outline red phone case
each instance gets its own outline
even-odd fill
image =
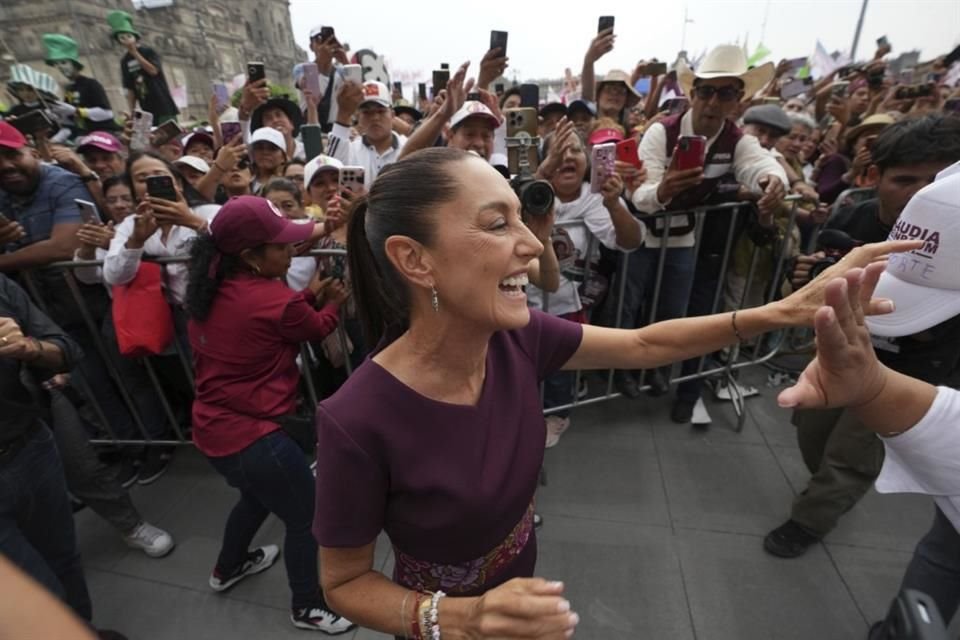
[[[638,151],[638,144],[635,138],[629,138],[616,144],[616,160],[627,163],[638,169],[642,168],[642,162],[639,158]]]
[[[684,170],[703,167],[705,161],[706,145],[706,138],[702,136],[681,136],[677,144],[672,163],[676,170]]]

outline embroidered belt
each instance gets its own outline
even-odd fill
[[[526,545],[533,530],[534,507],[532,502],[519,522],[503,541],[488,553],[474,560],[455,564],[439,564],[417,559],[394,547],[395,559],[395,576],[398,583],[419,591],[433,591],[442,590],[452,595],[474,591],[490,581],[517,558]]]

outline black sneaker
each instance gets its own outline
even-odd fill
[[[679,424],[686,424],[691,422],[695,403],[688,400],[678,399],[675,400],[671,409],[670,417],[673,422]]]
[[[818,542],[820,538],[798,523],[789,519],[786,523],[768,533],[763,542],[764,549],[772,555],[783,558],[794,558],[803,555],[809,547]]]
[[[357,625],[320,605],[312,607],[293,609],[291,613],[291,621],[296,628],[320,631],[328,635],[338,635],[349,632]]]
[[[637,399],[640,395],[639,387],[636,380],[628,371],[620,371],[615,374],[614,381],[615,386],[618,391],[625,396],[632,399]]]
[[[126,489],[136,483],[140,475],[139,468],[139,464],[135,461],[128,458],[124,458],[120,460],[117,478],[123,488]]]
[[[155,481],[165,473],[170,463],[171,457],[170,453],[165,448],[155,447],[148,447],[142,461],[139,471],[139,477],[136,482],[141,485],[148,485]]]
[[[279,553],[279,548],[275,545],[266,545],[249,552],[246,559],[242,565],[229,575],[222,575],[218,568],[215,568],[209,579],[209,586],[216,591],[221,592],[228,589],[244,578],[264,571],[273,565]]]

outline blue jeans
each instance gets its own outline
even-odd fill
[[[630,329],[638,328],[648,324],[655,289],[658,264],[661,250],[657,248],[641,248],[630,254],[623,254],[621,259],[628,259],[627,278],[624,295],[623,312],[620,327]],[[655,317],[657,321],[682,317],[686,310],[694,275],[694,260],[695,256],[693,248],[667,248],[665,256],[661,287]]]
[[[907,588],[920,591],[930,596],[935,602],[944,620],[948,624],[953,617],[960,603],[960,535],[942,511],[937,506],[933,523],[930,529],[916,546],[913,556],[902,581],[901,589]]]
[[[17,453],[0,458],[0,552],[49,591],[63,600],[81,617],[89,621],[92,616],[92,607],[76,542],[73,518],[61,463],[51,432],[46,426],[41,426]]]
[[[232,510],[226,523],[222,545],[217,562],[217,571],[226,576],[240,567],[246,558],[253,538],[269,514],[273,513],[284,522],[286,529],[283,554],[292,598],[292,609],[323,605],[319,584],[317,559],[318,547],[311,530],[314,512],[315,489],[314,480],[303,453],[295,442],[281,430],[266,435],[236,454],[208,459],[229,485],[240,491],[240,499]]]
[[[694,271],[686,313],[687,318],[708,315],[715,313],[717,309],[714,305],[715,297],[722,280],[722,275],[720,271],[722,264],[722,255],[708,255],[699,257]],[[677,391],[677,399],[684,401],[694,403],[700,398],[703,386],[702,378],[679,383]],[[692,375],[699,371],[701,357],[684,360],[681,367],[681,376]],[[707,355],[704,362],[704,369],[713,368],[717,364]],[[722,294],[716,305],[723,305]]]

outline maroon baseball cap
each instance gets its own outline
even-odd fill
[[[6,147],[12,149],[19,149],[27,145],[27,141],[21,132],[8,122],[4,121],[0,121],[0,146]]]
[[[217,247],[224,254],[236,255],[245,249],[251,249],[267,244],[280,244],[297,243],[307,240],[313,232],[314,224],[296,224],[287,219],[269,200],[256,196],[239,196],[231,199],[222,206],[210,224],[210,232]]]
[[[123,147],[119,140],[110,133],[97,131],[89,134],[79,139],[77,143],[77,150],[82,153],[85,148],[96,148],[111,153],[118,153],[122,151]]]

